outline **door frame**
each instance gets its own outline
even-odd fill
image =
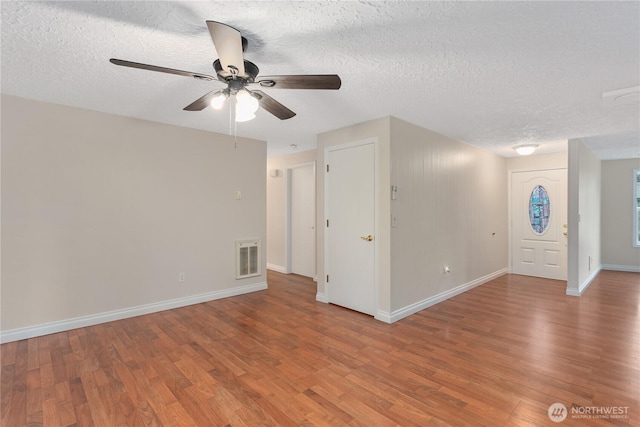
[[[303,163],[287,166],[285,173],[285,186],[286,190],[285,201],[285,274],[292,274],[291,252],[292,254],[292,229],[292,193],[291,189],[292,179],[292,170],[298,168],[312,166],[314,189],[314,205],[313,209],[314,215],[313,222],[313,226],[316,227],[317,219],[316,211],[317,181],[316,161]],[[313,280],[317,282],[317,227],[313,230],[315,235],[314,254],[314,273]]]
[[[324,158],[323,173],[326,173],[328,162],[330,152],[361,146],[369,144],[373,144],[374,150],[374,187],[373,191],[374,203],[374,241],[374,269],[373,273],[374,281],[374,289],[375,313],[374,318],[378,318],[380,310],[379,282],[380,278],[380,241],[379,236],[381,236],[380,222],[379,195],[380,182],[379,163],[380,161],[379,142],[378,138],[367,138],[363,139],[336,145],[332,145],[325,148],[324,153]],[[328,235],[329,231],[326,223],[329,213],[329,178],[325,174],[324,185],[324,189],[323,214],[325,222],[322,226],[324,230],[323,259],[323,271],[325,275],[322,281],[324,284],[324,302],[330,303],[331,282],[327,283],[326,278],[330,268],[328,253]]]
[[[512,195],[512,179],[514,173],[537,172],[543,172],[561,170],[569,171],[567,167],[552,167],[550,168],[519,169],[509,170],[508,173],[508,181],[507,183],[508,187],[507,189],[508,195],[507,199],[508,207],[508,273],[513,274],[513,249],[512,245],[513,231]],[[569,249],[567,243],[567,252],[566,254],[567,258],[565,262],[567,266],[567,277],[568,275],[568,253]],[[568,221],[568,197],[565,202],[567,205],[567,217],[566,221]]]

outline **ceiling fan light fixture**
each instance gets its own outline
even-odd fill
[[[212,98],[210,103],[213,109],[218,110],[222,109],[228,97],[229,96],[225,92],[221,92]]]
[[[236,113],[243,116],[253,114],[257,111],[259,107],[259,103],[257,99],[251,95],[248,91],[244,90],[240,90],[236,95]]]
[[[235,119],[236,122],[246,122],[251,120],[255,118],[257,116],[253,113],[244,113],[240,112],[240,114],[237,109]]]
[[[513,148],[519,155],[524,156],[532,154],[536,149],[538,146],[538,144],[524,144],[513,147]]]

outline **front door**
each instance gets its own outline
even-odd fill
[[[554,169],[535,171],[513,172],[511,176],[511,247],[512,273],[562,280],[567,280],[567,169]]]
[[[375,143],[370,141],[327,148],[326,195],[326,270],[328,277],[326,288],[329,302],[375,316],[377,309],[375,282],[375,169]]]

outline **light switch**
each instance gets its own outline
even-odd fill
[[[236,190],[236,200],[241,200],[242,198],[242,192],[240,190]]]

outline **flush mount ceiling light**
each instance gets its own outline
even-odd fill
[[[538,144],[523,144],[513,147],[513,148],[519,155],[523,156],[532,154],[538,146]]]

